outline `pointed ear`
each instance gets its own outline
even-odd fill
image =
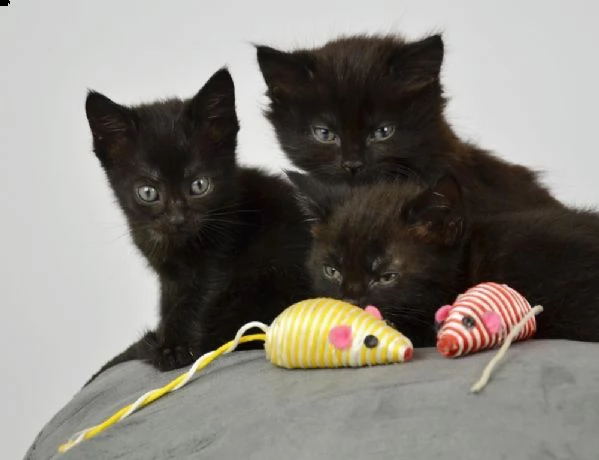
[[[332,185],[326,184],[305,174],[291,171],[286,171],[287,176],[297,189],[296,198],[305,215],[313,222],[326,222],[337,206],[344,202],[349,193],[345,186],[341,185]]]
[[[123,143],[135,133],[136,127],[136,116],[133,110],[115,103],[107,97],[97,92],[90,90],[87,96],[85,106],[86,114],[93,137],[94,149],[96,154],[101,161],[105,161],[112,156],[116,155]]]
[[[266,46],[256,45],[258,64],[268,88],[268,95],[273,101],[277,101],[281,98],[288,97],[298,93],[314,76],[315,68],[312,58],[306,53],[299,52],[289,53],[281,51]]]
[[[444,45],[441,35],[434,35],[416,42],[400,45],[392,57],[389,64],[389,74],[401,87],[403,91],[415,91],[425,87],[439,80],[444,51]]]
[[[234,83],[230,73],[226,68],[221,68],[210,77],[210,78],[198,92],[189,102],[189,116],[195,122],[199,123],[207,119],[212,119],[225,118],[237,120],[235,105],[235,92]]]
[[[230,73],[226,68],[222,68],[215,73],[210,78],[192,99],[188,103],[188,109],[187,114],[193,129],[198,129],[202,127],[207,127],[209,135],[213,141],[218,142],[236,135],[239,129],[239,125],[236,113],[235,104],[235,92],[234,83]]]
[[[422,193],[406,205],[402,212],[404,219],[409,227],[409,231],[414,237],[427,242],[448,246],[456,244],[461,238],[463,234],[466,216],[466,212],[460,186],[453,176],[447,176],[440,178],[436,184]]]

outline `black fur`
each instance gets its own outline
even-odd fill
[[[471,144],[461,141],[452,130],[444,116],[445,99],[440,81],[440,73],[444,51],[442,38],[437,34],[419,41],[409,43],[395,36],[350,36],[331,41],[320,48],[283,52],[264,46],[257,46],[257,58],[268,88],[267,93],[271,102],[266,114],[274,128],[282,149],[295,165],[325,182],[370,183],[383,179],[418,179],[430,185],[443,175],[452,174],[459,179],[472,212],[495,212],[560,205],[537,180],[536,174],[524,167],[510,164]],[[334,133],[334,139],[325,143],[317,141],[312,131],[313,126],[328,128],[327,135]],[[385,140],[373,140],[373,133],[382,125],[394,130]]]
[[[305,269],[305,259],[310,243],[308,228],[294,198],[292,187],[284,180],[253,169],[237,167],[235,155],[238,128],[233,82],[227,70],[223,69],[216,73],[192,99],[185,101],[174,99],[132,107],[118,105],[99,93],[90,92],[87,98],[86,110],[93,137],[94,151],[100,160],[129,225],[132,239],[159,278],[161,293],[159,326],[109,363],[108,367],[128,359],[147,359],[162,371],[184,366],[200,355],[232,339],[240,325],[252,320],[269,322],[288,305],[310,296],[309,279]],[[146,205],[136,191],[147,184],[158,190],[159,200]]]
[[[309,177],[291,173],[290,177],[300,188],[302,205],[313,221],[314,242],[309,262],[316,294],[345,299],[362,306],[373,304],[418,346],[435,345],[434,314],[437,308],[453,302],[458,294],[481,282],[492,281],[508,284],[526,296],[531,304],[542,304],[546,310],[538,318],[537,338],[556,338],[599,342],[599,215],[588,211],[558,208],[512,212],[490,216],[473,215],[469,212],[458,183],[448,175],[428,189],[409,182],[379,184],[367,187],[351,187],[327,186]],[[335,268],[335,279],[324,265]],[[398,274],[390,282],[390,274]]]

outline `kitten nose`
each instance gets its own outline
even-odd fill
[[[362,161],[358,160],[346,160],[342,162],[342,167],[348,172],[353,175],[356,175],[363,167],[364,166]]]
[[[170,224],[176,226],[181,226],[185,221],[185,219],[182,213],[174,213],[169,215],[168,219]]]
[[[363,286],[358,282],[354,283],[346,282],[342,287],[342,300],[353,305],[360,307],[364,306],[365,294]]]

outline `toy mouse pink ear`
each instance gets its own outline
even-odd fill
[[[375,306],[369,305],[363,310],[368,313],[375,317],[376,319],[383,320],[381,312]]]
[[[484,325],[488,332],[493,335],[497,333],[501,330],[502,326],[501,324],[501,320],[498,314],[494,312],[487,312],[483,314],[482,319]]]
[[[446,305],[441,307],[440,307],[435,314],[435,322],[440,324],[444,322],[447,318],[448,317],[450,312],[453,307],[452,305]]]
[[[350,348],[352,343],[352,330],[351,326],[342,325],[340,326],[335,326],[330,330],[328,338],[330,343],[336,348],[342,350]]]

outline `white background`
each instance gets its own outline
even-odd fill
[[[0,421],[1,458],[20,459],[40,428],[76,392],[93,371],[135,339],[144,326],[154,325],[157,288],[153,277],[131,245],[122,218],[91,149],[83,105],[87,87],[95,89],[124,104],[171,96],[190,97],[218,67],[229,65],[237,86],[239,114],[242,122],[241,157],[244,163],[267,165],[275,169],[285,166],[269,126],[261,115],[264,87],[250,42],[286,47],[318,45],[340,33],[400,31],[412,38],[433,31],[444,31],[447,52],[442,76],[451,99],[449,118],[461,134],[513,161],[546,170],[545,180],[562,200],[584,204],[599,203],[599,190],[596,184],[599,153],[596,148],[599,69],[597,57],[599,7],[592,1],[375,1],[279,1],[215,2],[154,0],[85,2],[73,0],[13,0],[11,6],[0,8],[0,202],[1,326],[0,343],[1,363],[0,396],[3,416]]]

